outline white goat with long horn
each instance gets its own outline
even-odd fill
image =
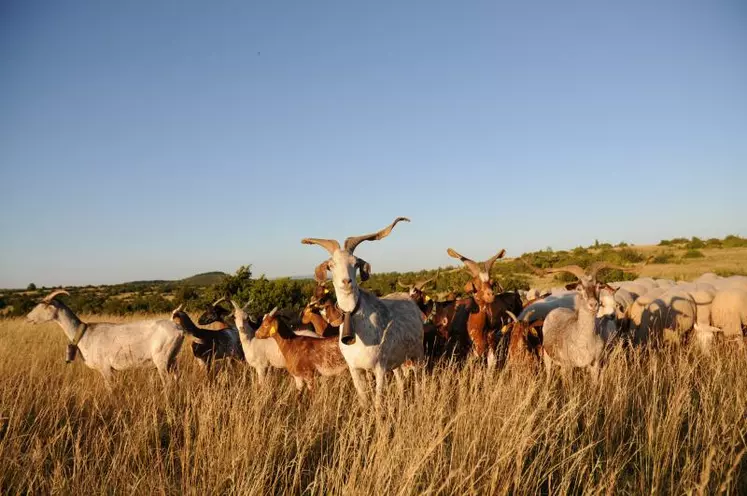
[[[344,319],[340,334],[340,348],[349,368],[355,387],[362,402],[367,401],[362,370],[373,370],[376,380],[376,398],[378,402],[385,384],[385,375],[388,370],[394,370],[396,379],[401,381],[397,368],[407,360],[420,360],[424,359],[423,340],[423,324],[420,310],[407,294],[399,293],[380,298],[361,288],[356,281],[356,271],[360,271],[362,281],[368,280],[371,265],[353,254],[355,249],[361,242],[379,240],[389,235],[396,224],[401,221],[410,221],[406,218],[400,217],[387,227],[375,233],[347,238],[342,249],[336,240],[329,239],[307,238],[302,240],[302,244],[317,244],[328,251],[332,257],[315,268],[316,279],[321,282],[326,280],[327,272],[331,272],[338,305],[344,314]]]
[[[184,334],[172,321],[163,319],[119,323],[84,323],[62,302],[55,298],[60,295],[70,295],[66,290],[56,290],[45,297],[27,316],[27,320],[35,324],[54,321],[60,326],[70,342],[68,349],[68,362],[73,360],[77,349],[88,367],[100,372],[109,388],[113,371],[150,366],[156,367],[162,380],[166,385],[169,372],[174,372],[175,361],[184,339]]]

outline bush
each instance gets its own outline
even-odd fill
[[[662,253],[655,255],[651,262],[653,264],[665,264],[676,263],[676,257],[671,253]]]
[[[720,239],[716,238],[709,238],[705,243],[706,247],[709,248],[721,248],[723,247],[722,242]]]
[[[689,249],[683,256],[683,258],[687,259],[704,258],[704,254],[700,251],[695,249]]]
[[[688,244],[687,242],[686,248],[691,250],[695,250],[704,248],[707,245],[699,238],[695,237],[694,236]]]
[[[672,244],[673,243],[669,240],[661,240],[659,244],[659,246],[671,246]]]
[[[727,235],[724,239],[722,244],[724,248],[728,248],[747,247],[747,239],[734,235]]]
[[[30,283],[27,287],[27,291],[35,291],[37,288],[35,284],[34,283]]]

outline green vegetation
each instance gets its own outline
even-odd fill
[[[689,249],[683,256],[683,258],[687,259],[698,258],[704,258],[705,256],[700,250],[694,249]]]
[[[262,315],[275,306],[293,311],[301,310],[312,293],[315,283],[311,278],[305,279],[282,278],[271,280],[264,276],[254,277],[250,265],[238,267],[234,274],[219,272],[208,272],[177,281],[137,281],[116,285],[67,288],[71,295],[66,300],[73,310],[82,314],[126,315],[136,313],[166,313],[182,303],[188,311],[200,311],[208,304],[222,296],[230,296],[242,304],[250,301],[249,310],[256,315]],[[522,258],[534,266],[544,269],[568,265],[578,265],[585,268],[595,262],[603,261],[625,266],[639,263],[653,255],[650,265],[682,264],[689,260],[691,264],[705,257],[701,249],[732,248],[747,247],[747,239],[731,235],[722,240],[713,238],[704,241],[696,237],[663,240],[658,244],[661,248],[652,253],[644,247],[630,247],[623,241],[616,246],[596,240],[590,247],[577,247],[571,250],[554,250],[550,248],[526,254]],[[7,290],[0,294],[0,316],[11,317],[25,315],[49,291],[31,284],[24,290]],[[535,279],[534,273],[519,259],[507,259],[493,265],[493,278],[507,290],[528,289]],[[375,273],[361,285],[379,296],[398,291],[397,279],[407,283],[432,277],[436,270],[404,273]],[[429,287],[432,294],[454,291],[461,296],[465,284],[471,276],[465,269],[453,272],[442,271],[440,277]],[[601,273],[601,278],[606,281],[635,279],[637,274],[612,270]],[[555,276],[553,284],[562,284],[574,281],[574,276],[564,273]],[[732,264],[726,271],[731,275],[736,267]]]

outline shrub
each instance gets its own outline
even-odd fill
[[[722,244],[724,248],[728,248],[747,247],[747,239],[734,235],[727,235],[724,239]]]
[[[720,239],[716,238],[709,238],[705,243],[706,247],[709,248],[722,248],[723,246],[722,242]]]
[[[704,258],[704,254],[700,251],[695,249],[689,249],[683,256],[683,258],[687,259]]]
[[[676,263],[676,257],[671,253],[663,253],[655,255],[651,263],[656,264],[665,264]]]
[[[685,247],[691,250],[695,250],[704,248],[706,245],[701,239],[693,236],[691,240]]]
[[[659,246],[671,246],[672,244],[673,243],[669,240],[661,240],[659,244]]]

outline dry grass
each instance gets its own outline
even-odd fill
[[[164,393],[154,371],[127,372],[119,376],[113,394],[107,393],[100,378],[81,364],[64,365],[64,337],[54,325],[32,327],[18,320],[0,321],[0,415],[3,425],[0,444],[0,493],[198,493],[285,494],[544,493],[743,493],[747,490],[747,378],[745,349],[719,348],[708,358],[687,349],[653,354],[616,351],[598,389],[591,386],[583,374],[566,381],[545,381],[543,374],[495,372],[491,374],[475,364],[460,369],[447,366],[409,379],[404,399],[391,386],[381,410],[360,408],[348,375],[322,381],[315,397],[299,401],[286,375],[276,372],[265,390],[257,389],[252,373],[240,366],[224,370],[213,383],[206,382],[184,348],[180,358],[181,384]]]

